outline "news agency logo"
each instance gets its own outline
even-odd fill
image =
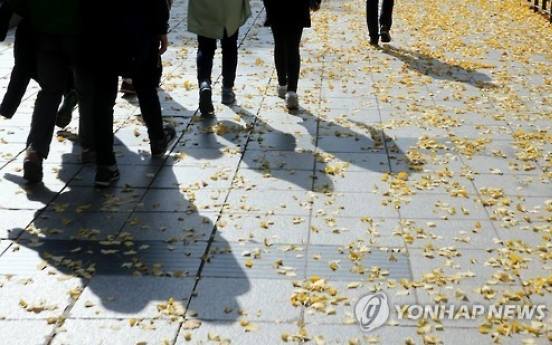
[[[382,292],[379,293],[367,295],[361,298],[357,303],[355,307],[355,315],[362,331],[369,332],[383,325],[388,319],[390,312],[387,296]]]
[[[397,319],[418,320],[424,318],[426,319],[453,320],[463,319],[468,320],[474,320],[480,317],[484,317],[488,319],[533,320],[543,320],[549,308],[545,305],[521,305],[517,304],[491,305],[475,305],[461,304],[457,305],[453,304],[447,305],[440,304],[434,305],[414,305],[405,304],[401,305],[394,305]],[[355,306],[354,313],[362,331],[369,332],[385,324],[390,316],[390,306],[387,296],[383,291],[378,293],[366,295],[359,299]]]

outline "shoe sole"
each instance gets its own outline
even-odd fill
[[[120,179],[118,177],[110,179],[110,181],[95,181],[95,186],[100,187],[107,187],[112,186],[110,185]]]
[[[200,91],[199,109],[202,116],[207,116],[211,115],[214,111],[214,107],[212,103],[212,90],[210,89],[204,89]]]
[[[175,140],[176,138],[176,136],[175,135],[172,139],[167,142],[166,149],[161,153],[156,154],[152,154],[152,158],[160,158],[164,156],[167,152],[169,148]]]
[[[95,185],[98,187],[108,187],[113,183],[119,180],[120,179],[120,175],[116,175],[118,176],[112,178],[108,181],[95,181]]]
[[[23,166],[24,172],[23,178],[28,181],[32,183],[37,183],[42,181],[43,175],[39,165],[32,161],[25,161]]]

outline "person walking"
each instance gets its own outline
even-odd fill
[[[392,24],[392,16],[394,4],[394,0],[381,0],[381,11],[379,11],[379,0],[366,0],[366,17],[370,40],[369,42],[371,46],[378,47],[380,38],[382,42],[387,43],[391,41],[390,32]]]
[[[78,54],[80,26],[80,2],[65,0],[50,0],[46,2],[39,0],[10,0],[13,10],[25,20],[29,20],[36,51],[34,53],[37,81],[40,87],[34,106],[29,133],[27,138],[25,158],[23,164],[23,176],[29,183],[36,183],[42,181],[43,175],[43,160],[47,159],[54,130],[59,104],[67,86],[67,82],[72,74],[77,92],[80,113],[83,118],[92,119],[90,108],[80,101],[87,98],[91,91],[88,80],[84,78],[87,68],[78,62]]]
[[[311,27],[311,11],[316,11],[320,8],[321,0],[264,0],[267,20],[271,28],[274,40],[274,62],[278,81],[277,94],[279,97],[284,99],[286,108],[293,110],[299,107],[297,91],[301,66],[300,45],[303,32],[303,29]]]
[[[113,107],[116,99],[119,77],[123,75],[132,79],[142,116],[146,126],[150,143],[150,150],[153,158],[163,157],[176,137],[176,131],[172,125],[163,121],[162,110],[157,89],[158,85],[160,56],[166,51],[169,43],[167,38],[168,22],[170,15],[169,0],[128,0],[120,1],[115,4],[103,0],[112,11],[106,15],[102,9],[92,5],[97,12],[92,18],[90,26],[97,22],[94,18],[104,18],[104,24],[96,30],[89,30],[85,41],[94,42],[88,45],[90,52],[90,64],[94,65],[97,72],[94,88],[94,98],[93,105],[95,110],[94,135],[96,146],[96,159],[97,169],[94,184],[99,187],[107,187],[120,178],[113,148],[114,143],[113,124]],[[90,7],[92,2],[84,2]]]
[[[0,115],[6,118],[12,118],[16,112],[26,91],[31,79],[37,80],[36,65],[36,49],[34,39],[33,31],[28,19],[23,18],[19,18],[15,32],[14,47],[14,64],[10,75],[10,79],[5,93],[0,104]],[[73,75],[69,73],[67,83],[63,97],[63,102],[58,111],[56,121],[56,125],[61,128],[65,128],[70,122],[72,118],[72,114],[77,105],[77,96],[74,88]],[[5,41],[9,23],[16,15],[7,0],[0,3],[0,41]],[[87,133],[83,132],[82,134],[85,138]]]
[[[197,34],[198,49],[196,58],[197,76],[199,87],[199,110],[202,116],[214,116],[214,107],[212,101],[212,81],[211,76],[212,72],[214,55],[217,48],[217,41],[220,40],[222,51],[222,79],[221,102],[226,105],[232,104],[237,100],[233,89],[236,78],[238,59],[238,46],[237,41],[240,28],[251,15],[249,0],[190,0],[188,7],[188,31]]]

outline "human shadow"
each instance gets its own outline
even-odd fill
[[[326,120],[313,114],[307,109],[303,108],[284,114],[285,120],[295,133],[287,133],[271,124],[263,115],[255,115],[237,103],[229,106],[237,117],[211,118],[205,119],[199,118],[193,123],[189,133],[195,134],[180,148],[187,155],[195,155],[199,159],[218,159],[224,150],[230,149],[240,153],[241,163],[246,169],[261,174],[265,177],[289,182],[305,190],[323,193],[334,191],[334,181],[353,166],[358,170],[372,171],[382,173],[392,173],[404,170],[419,171],[423,163],[419,161],[412,161],[393,139],[375,126],[348,119],[333,121]],[[195,146],[210,150],[194,150]],[[243,173],[247,170],[239,170]]]
[[[162,316],[186,318],[209,318],[196,303],[193,314],[188,308],[197,292],[197,287],[204,277],[218,277],[209,272],[232,272],[233,278],[240,278],[231,291],[225,290],[216,302],[232,311],[225,314],[225,322],[238,320],[240,307],[236,298],[249,290],[249,281],[233,255],[225,255],[224,262],[211,262],[229,245],[216,231],[217,212],[196,206],[195,199],[180,191],[179,182],[181,176],[174,172],[170,163],[175,157],[168,155],[162,159],[151,159],[139,151],[139,146],[129,147],[117,138],[115,148],[121,179],[112,187],[101,189],[93,188],[94,164],[83,165],[75,175],[59,174],[61,182],[67,183],[60,193],[50,189],[47,183],[25,187],[29,200],[44,201],[45,207],[35,212],[32,222],[24,229],[11,229],[9,237],[12,246],[21,249],[4,252],[0,257],[1,273],[19,275],[23,274],[36,275],[46,271],[80,279],[81,289],[72,296],[75,300],[66,317],[93,317],[97,314],[139,318]],[[74,152],[66,154],[61,167],[77,163]],[[25,182],[12,176],[11,181]]]
[[[350,119],[344,116],[330,120],[323,117],[317,116],[307,109],[301,107],[289,114],[302,119],[301,123],[315,140],[315,144],[318,151],[317,171],[325,171],[331,175],[340,175],[347,170],[368,171],[380,173],[395,173],[405,170],[420,171],[423,161],[412,160],[407,153],[403,151],[394,139],[386,134],[384,130],[372,124]],[[411,140],[415,143],[415,138],[400,138],[404,142]],[[311,121],[316,122],[314,126]]]
[[[242,165],[245,169],[239,171],[247,173],[261,174],[266,178],[276,179],[288,182],[305,190],[312,190],[313,184],[314,152],[307,150],[297,150],[297,137],[290,133],[285,133],[271,126],[245,108],[236,103],[227,107],[232,110],[235,116],[207,117],[202,117],[196,114],[186,130],[185,138],[177,149],[184,155],[202,162],[204,166],[219,166],[224,163],[224,157],[230,157],[232,169],[238,164]]]
[[[275,179],[291,183],[304,190],[318,192],[333,190],[333,183],[330,177],[325,173],[324,168],[320,168],[319,157],[317,153],[311,136],[304,133],[287,133],[273,125],[266,119],[261,116],[256,116],[239,104],[228,106],[246,126],[241,126],[227,119],[220,120],[217,125],[226,128],[235,128],[239,131],[246,131],[248,136],[246,145],[247,149],[243,154],[241,162],[247,170],[262,174],[263,178]],[[290,123],[283,126],[290,128],[298,128],[294,122],[295,118],[289,117]],[[325,190],[316,189],[316,185],[325,185]]]
[[[417,50],[411,49],[404,49],[399,47],[395,47],[391,45],[385,45],[381,47],[381,51],[404,62],[407,68],[436,79],[442,79],[472,84],[480,88],[494,88],[499,87],[492,82],[492,78],[485,74],[477,71],[477,66],[470,67],[468,64],[462,65],[454,63],[453,64],[442,61]]]

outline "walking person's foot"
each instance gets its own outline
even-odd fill
[[[98,165],[95,178],[95,185],[102,188],[109,187],[113,182],[117,181],[120,177],[120,173],[118,169],[116,164],[114,165]]]
[[[76,91],[69,91],[64,97],[62,104],[59,109],[57,113],[56,122],[56,126],[63,129],[68,126],[72,119],[72,114],[77,106],[78,102]]]
[[[23,164],[24,175],[23,176],[24,179],[31,183],[37,183],[42,181],[43,175],[43,159],[37,152],[31,151],[27,151]]]
[[[391,41],[391,37],[389,31],[390,30],[384,27],[381,27],[380,30],[380,36],[381,40],[383,43],[387,43]]]
[[[210,84],[207,82],[200,83],[199,102],[199,109],[201,116],[205,117],[214,116],[214,107],[212,101],[212,90]]]
[[[81,152],[81,162],[82,164],[95,163],[96,161],[96,151],[93,149],[83,148]]]
[[[287,109],[293,110],[298,109],[299,105],[298,100],[298,96],[296,92],[292,91],[288,91],[285,95],[285,105]]]
[[[157,158],[161,157],[165,154],[172,144],[176,137],[176,131],[174,127],[170,124],[166,123],[163,128],[164,136],[162,139],[154,140],[150,142],[150,146],[151,154],[153,158]]]
[[[379,36],[370,36],[370,40],[369,42],[370,46],[374,47],[378,47],[379,45]]]
[[[277,90],[277,96],[280,98],[285,99],[285,96],[287,92],[287,85],[278,85]]]
[[[232,87],[222,87],[222,90],[221,103],[225,105],[229,105],[233,104],[236,100],[236,96],[234,92]]]

